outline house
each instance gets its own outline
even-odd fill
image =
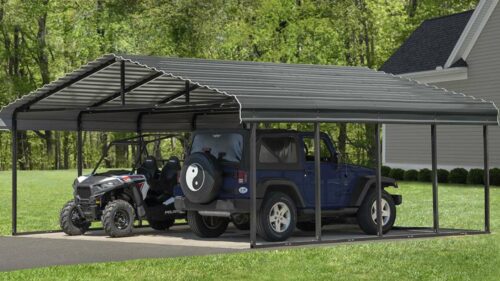
[[[481,0],[475,10],[424,21],[381,68],[382,71],[405,77],[452,91],[492,101],[500,106],[500,6],[497,0]],[[383,159],[384,165],[406,169],[430,168],[431,163],[431,152],[429,148],[431,140],[431,130],[430,126],[388,124],[383,127]],[[483,147],[481,127],[445,125],[441,125],[437,127],[438,157],[438,168],[450,169],[462,166],[468,169],[483,166]],[[490,157],[490,167],[500,167],[500,127],[493,127],[489,129]]]

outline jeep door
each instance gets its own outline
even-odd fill
[[[330,140],[326,135],[322,135],[320,143],[321,175],[321,187],[322,209],[333,209],[343,207],[349,194],[350,178],[346,173],[347,172],[342,164],[338,164],[338,162],[333,145]],[[307,189],[304,193],[306,196],[305,200],[309,206],[314,206],[315,196],[314,190],[315,188],[315,180],[314,145],[314,140],[312,136],[307,135],[303,137],[304,153],[305,167],[304,182]]]

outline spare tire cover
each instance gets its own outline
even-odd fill
[[[222,171],[215,157],[208,153],[196,152],[188,156],[181,170],[180,183],[183,192],[188,200],[194,203],[207,203],[216,198],[222,183]]]

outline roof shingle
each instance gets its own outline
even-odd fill
[[[422,71],[435,70],[437,67],[444,66],[451,53],[472,15],[474,10],[465,12],[428,20],[424,21],[410,36],[403,44],[384,64],[380,70],[394,74],[401,74]],[[464,66],[463,62],[457,66]]]

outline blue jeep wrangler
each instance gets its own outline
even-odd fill
[[[230,221],[239,229],[249,229],[250,194],[248,185],[249,157],[249,131],[244,129],[231,129],[227,130],[196,130],[192,135],[180,176],[180,188],[176,187],[175,209],[186,211],[188,223],[193,232],[201,237],[217,237],[224,233]],[[283,241],[292,235],[296,227],[303,231],[313,231],[315,227],[314,218],[315,198],[313,133],[284,130],[258,130],[257,138],[257,233],[266,241]],[[321,165],[322,223],[327,224],[344,217],[355,217],[362,230],[368,234],[377,234],[375,176],[375,171],[368,168],[340,163],[332,141],[327,134],[321,132]],[[396,218],[396,206],[402,202],[401,195],[391,195],[384,190],[382,196],[382,204],[383,232],[391,230]],[[397,187],[395,180],[383,177],[382,182],[383,187],[392,186]]]

